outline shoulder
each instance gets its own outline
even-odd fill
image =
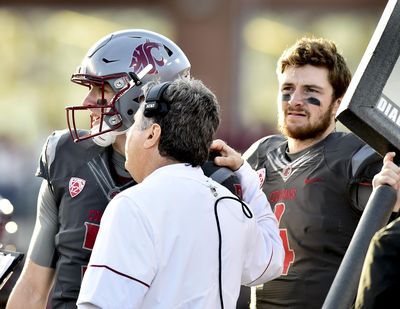
[[[145,180],[132,186],[125,189],[118,193],[111,201],[112,203],[127,204],[137,205],[134,207],[141,207],[140,205],[150,203],[154,204],[155,201],[159,199],[160,194],[157,194],[157,190],[164,187],[171,185],[165,179],[156,177],[147,177]]]
[[[243,154],[243,158],[249,162],[253,166],[256,162],[260,162],[264,161],[268,152],[279,147],[283,144],[287,142],[287,139],[282,135],[271,135],[262,138],[257,141],[250,146],[247,151]]]
[[[227,188],[232,193],[239,196],[241,195],[241,187],[239,178],[236,176],[235,172],[228,168],[216,165],[212,160],[207,160],[201,167],[203,171],[205,176],[210,177],[211,179]]]
[[[287,141],[287,139],[282,135],[270,135],[262,138],[253,143],[246,151],[244,155],[244,157],[248,157],[258,152],[263,152],[270,149],[278,147]]]
[[[61,165],[67,168],[71,166],[79,165],[81,162],[85,162],[92,156],[105,150],[106,149],[98,146],[91,140],[86,140],[78,143],[74,143],[68,130],[58,130],[49,135],[42,149],[38,170],[36,174],[38,176],[46,176],[43,174],[48,174],[50,169],[57,165]]]
[[[262,138],[255,142],[249,149],[251,149],[253,147],[259,149],[268,149],[277,147],[281,145],[287,141],[286,137],[282,135],[270,135]]]
[[[47,166],[51,165],[54,160],[56,153],[60,140],[62,144],[64,139],[65,141],[65,136],[67,136],[68,132],[67,130],[64,130],[60,131],[55,131],[50,135],[48,137],[44,145],[43,146],[41,155],[41,159]]]
[[[337,151],[341,150],[344,152],[357,152],[361,148],[367,144],[363,141],[357,136],[353,133],[349,132],[333,132],[326,138],[325,142],[325,146],[328,151]]]
[[[59,130],[52,132],[48,137],[43,147],[42,152],[42,156],[44,156],[51,160],[57,155],[55,154],[61,151],[59,150],[65,151],[73,153],[74,152],[86,151],[97,146],[92,140],[88,140],[77,143],[73,141],[70,134],[68,130]]]
[[[125,229],[131,232],[134,230],[144,228],[149,231],[152,231],[150,220],[152,214],[157,214],[158,208],[152,206],[157,205],[157,201],[153,200],[158,197],[154,197],[154,187],[151,194],[147,194],[142,190],[134,188],[137,186],[141,187],[139,183],[138,185],[128,188],[121,192],[110,201],[105,210],[101,220],[101,226],[105,227],[108,232],[106,233],[111,233],[111,229],[125,230]]]
[[[344,160],[348,161],[349,165],[351,168],[351,174],[354,176],[361,173],[365,173],[365,170],[371,170],[367,173],[372,175],[379,171],[382,161],[382,157],[372,148],[353,133],[339,132],[334,132],[327,138],[326,151],[329,161]]]
[[[335,156],[339,156],[343,158],[347,158],[356,156],[360,158],[368,156],[376,152],[372,148],[359,138],[359,137],[352,133],[342,132],[334,132],[327,137],[325,141],[325,148],[326,152],[330,153],[334,153]]]

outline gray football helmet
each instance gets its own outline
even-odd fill
[[[76,72],[71,78],[72,82],[87,86],[96,85],[101,87],[103,96],[95,106],[67,106],[67,122],[72,137],[75,142],[92,138],[98,144],[105,147],[113,143],[117,135],[125,133],[134,122],[133,117],[138,108],[142,95],[142,86],[150,81],[164,82],[173,80],[180,76],[190,76],[190,63],[183,51],[173,42],[164,36],[154,32],[140,29],[132,29],[112,33],[102,38],[91,47]],[[76,127],[75,112],[99,107],[101,111],[101,117],[98,125],[92,127],[93,119],[91,119],[90,131],[85,135]],[[108,103],[104,98],[104,87],[106,83],[114,90],[115,95]]]

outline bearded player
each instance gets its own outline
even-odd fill
[[[277,75],[279,83],[278,109],[279,113],[279,127],[282,134],[264,137],[247,150],[243,157],[258,171],[261,184],[279,222],[280,232],[285,248],[284,270],[281,276],[256,289],[257,308],[321,308],[372,190],[371,181],[382,165],[382,158],[371,148],[353,134],[336,131],[335,115],[351,79],[351,74],[344,59],[333,42],[325,39],[304,37],[282,53],[277,66]],[[228,166],[235,170],[243,163],[243,158],[218,140],[214,145],[215,150],[230,152],[235,159],[230,158]],[[221,164],[227,158],[216,158]]]

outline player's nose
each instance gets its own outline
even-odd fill
[[[88,107],[95,107],[97,104],[98,99],[100,99],[97,94],[92,88],[87,94],[82,103],[83,106]]]
[[[300,91],[296,90],[292,93],[291,94],[289,100],[287,101],[289,105],[293,106],[300,105],[304,103],[303,101],[303,97]]]

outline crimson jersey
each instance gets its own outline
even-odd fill
[[[39,209],[41,218],[52,215],[57,219],[43,221],[42,230],[36,237],[31,259],[39,265],[55,268],[55,281],[51,298],[51,308],[75,308],[83,275],[89,260],[99,228],[101,217],[109,201],[117,194],[123,190],[135,184],[133,179],[123,179],[117,175],[111,162],[112,147],[99,147],[90,139],[77,143],[73,142],[68,131],[56,131],[46,140],[40,160],[37,175],[47,180],[54,199],[54,207],[43,207]],[[230,169],[216,167],[210,161],[203,168],[205,174],[226,187],[236,194],[241,196],[240,182],[236,176]],[[47,246],[39,245],[44,240],[41,235],[45,235],[55,242]],[[56,233],[50,237],[47,232]],[[53,255],[53,259],[49,259],[47,255]]]
[[[382,158],[352,133],[338,133],[334,132],[317,144],[294,155],[287,153],[287,140],[282,136],[277,135],[267,137],[254,144],[245,154],[249,163],[257,170],[265,193],[279,222],[280,233],[285,249],[285,258],[282,276],[265,284],[262,289],[257,289],[257,308],[321,308],[325,298],[354,232],[372,188],[371,183],[373,177],[381,168]]]

